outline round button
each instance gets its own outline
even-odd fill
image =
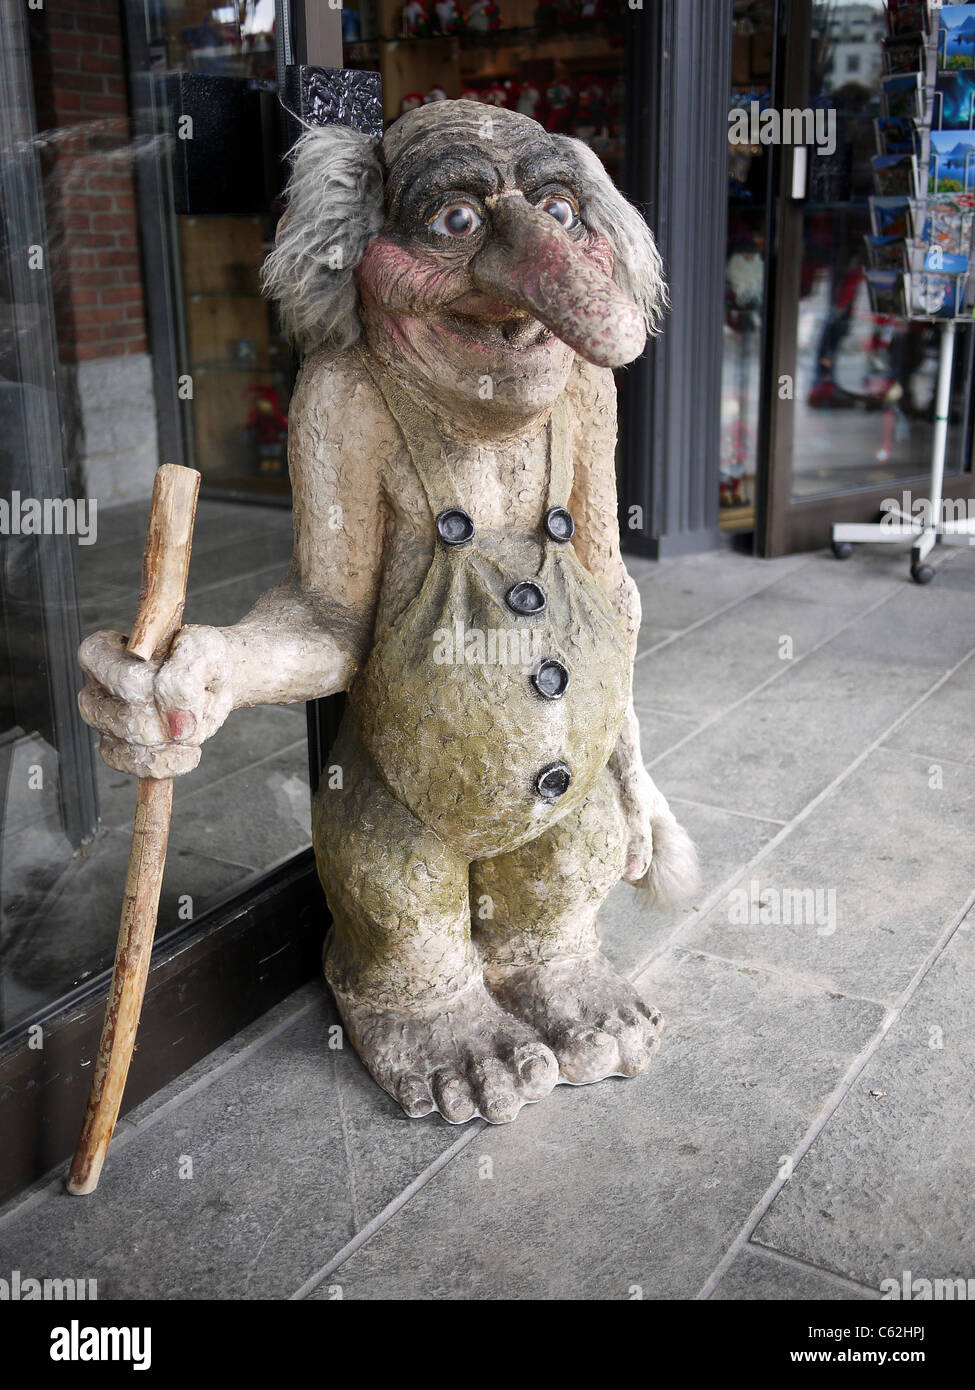
[[[543,799],[553,801],[559,799],[568,790],[571,780],[571,773],[567,765],[560,760],[544,767],[537,775],[535,781],[535,788],[538,795]]]
[[[467,512],[459,508],[453,508],[441,512],[436,519],[436,528],[439,536],[445,545],[459,547],[467,544],[474,538],[475,530],[473,520]]]
[[[565,507],[554,507],[548,511],[545,522],[545,529],[552,540],[562,543],[568,542],[573,536],[575,531],[575,524],[571,513]]]
[[[536,691],[546,699],[558,699],[563,696],[569,685],[570,674],[568,668],[561,662],[555,659],[545,659],[531,678]]]
[[[546,607],[547,599],[543,589],[534,581],[519,581],[508,590],[505,596],[505,600],[508,606],[514,613],[524,616],[532,615],[542,612]]]

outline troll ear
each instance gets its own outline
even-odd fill
[[[613,183],[597,155],[581,141],[565,136],[553,136],[552,138],[575,162],[580,174],[580,213],[583,221],[592,231],[605,237],[611,246],[614,259],[613,281],[641,308],[649,333],[659,332],[664,312],[669,306],[669,297],[663,275],[663,263],[652,234],[638,210],[625,199]]]
[[[263,292],[276,301],[283,329],[301,353],[324,347],[339,352],[356,340],[361,331],[353,273],[370,241],[379,233],[384,221],[383,177],[376,151],[378,142],[341,124],[312,129],[298,140],[292,153],[292,170],[286,191],[288,207],[278,226],[274,249],[267,258],[262,273]]]

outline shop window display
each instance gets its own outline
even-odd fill
[[[722,377],[720,488],[720,526],[726,530],[750,530],[754,524],[766,274],[768,146],[729,142],[727,254],[725,268],[724,358]],[[766,110],[770,104],[774,7],[770,0],[736,0],[732,42],[732,90],[729,111]]]

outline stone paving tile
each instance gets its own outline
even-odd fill
[[[207,574],[220,578],[261,565],[279,562],[287,566],[291,552],[290,512],[283,512],[276,508],[254,508],[221,504],[220,514],[198,512],[194,532],[189,583],[199,585]],[[114,590],[138,594],[141,577],[142,552],[148,511],[141,511],[139,528],[116,527],[114,515],[104,521],[100,512],[98,540],[94,545],[77,547],[78,586],[86,597],[95,591]]]
[[[204,587],[197,587],[191,582],[189,586],[184,622],[224,626],[232,624],[245,615],[257,598],[281,578],[284,565],[276,563],[265,568],[236,575],[230,574],[224,579]],[[131,626],[138,600],[138,586],[132,589],[116,590],[83,598],[80,605],[82,634],[86,635],[96,630],[109,629],[127,632]],[[79,687],[83,680],[79,670]]]
[[[215,810],[234,820],[239,820],[239,806],[235,801],[225,798],[216,784],[257,760],[304,743],[305,731],[287,707],[262,706],[235,711],[213,737],[205,743],[200,763],[193,771],[174,780],[174,815],[178,815],[183,804],[198,796],[213,797]],[[108,827],[131,828],[138,779],[112,769],[99,758],[96,765],[101,820]]]
[[[659,562],[650,578],[638,581],[644,621],[655,626],[682,630],[794,571],[803,568],[809,561],[809,555],[796,555],[768,561],[741,555],[730,556],[724,549],[671,561]]]
[[[600,913],[599,922],[605,952],[617,968],[628,974],[642,964],[678,929],[696,921],[699,904],[748,862],[779,830],[779,825],[738,816],[717,808],[673,802],[672,809],[697,845],[701,870],[701,887],[691,903],[671,908],[646,907],[642,895],[630,885],[621,883],[611,892]]]
[[[879,1023],[883,1011],[868,1002],[831,997],[795,982],[677,952],[661,958],[639,983],[669,1020],[661,1050],[643,1077],[580,1088],[561,1087],[541,1104],[525,1109],[512,1126],[484,1129],[327,1279],[327,1286],[341,1285],[345,1299],[627,1299],[638,1285],[646,1298],[693,1297],[724,1253],[741,1225],[842,1074]]]
[[[830,643],[751,696],[746,703],[699,732],[690,743],[652,762],[651,774],[668,796],[732,807],[737,810],[772,819],[791,820],[915,702],[923,697],[943,671],[848,659]]]
[[[226,777],[212,794],[205,790],[183,802],[173,822],[169,844],[176,849],[186,848],[246,867],[267,869],[297,853],[311,844],[310,799],[307,748],[297,743],[285,751]],[[237,809],[237,815],[227,815],[229,806]]]
[[[903,760],[888,749],[877,750],[784,839],[740,884],[750,898],[790,890],[820,890],[819,919],[807,925],[782,924],[775,914],[776,897],[770,898],[766,924],[737,916],[741,900],[730,897],[690,927],[681,944],[758,967],[797,972],[825,989],[893,1002],[965,902],[973,886],[971,846],[975,835],[975,769],[944,763],[941,789],[931,788],[925,760]],[[835,917],[830,921],[830,893],[835,894]]]
[[[813,1268],[775,1258],[755,1248],[746,1248],[728,1269],[709,1297],[714,1301],[868,1301],[875,1295],[851,1282],[842,1280]]]
[[[975,708],[975,657],[968,661],[889,737],[886,744],[894,751],[927,757],[935,761],[940,757],[975,765],[975,724],[972,720],[972,713]]]
[[[638,633],[637,652],[641,653],[665,641],[678,635],[678,630],[653,625],[643,621]]]
[[[701,719],[716,716],[770,678],[787,673],[791,661],[807,656],[812,649],[839,631],[855,615],[848,596],[821,601],[813,589],[807,601],[799,601],[792,595],[779,595],[777,582],[742,600],[734,608],[638,659],[634,669],[634,700],[638,704]],[[866,608],[880,596],[863,589],[859,607]],[[799,583],[803,573],[793,576],[793,583]],[[886,580],[880,590],[891,588]]]
[[[635,706],[641,733],[641,747],[645,761],[649,761],[667,751],[676,743],[694,733],[700,722],[695,718],[655,709],[646,709]]]
[[[281,563],[247,573],[198,589],[190,587],[184,621],[221,626],[232,625],[245,615],[259,596],[278,582],[284,572]]]
[[[312,1276],[365,1224],[456,1141],[456,1131],[441,1122],[411,1121],[370,1082],[353,1053],[330,1051],[327,1031],[336,1018],[322,996],[306,1011],[182,1103],[153,1113],[112,1152],[96,1195],[80,1201],[52,1188],[40,1201],[14,1206],[0,1225],[0,1268],[98,1279],[98,1298],[169,1299],[283,1298]],[[178,1176],[183,1156],[192,1158],[192,1178]]]
[[[975,976],[975,929],[969,919],[958,929],[758,1227],[754,1240],[877,1288],[889,1277],[902,1284],[904,1270],[919,1278],[975,1278],[975,1248],[972,1237],[972,1193],[975,1188],[975,1113],[971,1081],[975,1059],[972,1025],[972,981]]]

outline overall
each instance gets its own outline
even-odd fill
[[[582,803],[604,773],[624,719],[629,693],[629,653],[625,635],[608,597],[580,561],[571,542],[575,526],[567,507],[572,481],[564,403],[557,401],[547,425],[548,469],[545,508],[534,535],[492,534],[453,481],[442,438],[432,415],[405,392],[363,349],[359,355],[399,426],[426,497],[436,538],[433,559],[419,592],[374,648],[350,690],[348,718],[390,795],[458,855],[470,861],[501,855],[539,836]]]

